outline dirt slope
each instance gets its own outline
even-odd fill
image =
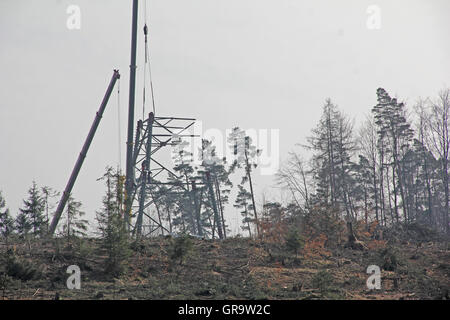
[[[56,295],[61,299],[448,299],[450,283],[450,253],[445,243],[427,242],[415,245],[406,242],[362,251],[341,248],[332,250],[320,246],[305,249],[297,255],[284,251],[282,246],[241,238],[235,238],[219,241],[192,239],[193,248],[181,265],[178,260],[171,261],[169,255],[172,239],[156,238],[134,245],[126,273],[119,278],[108,277],[103,270],[105,254],[100,248],[98,240],[92,239],[67,247],[63,241],[35,241],[29,244],[17,243],[8,247],[4,244],[0,246],[0,297],[7,299],[54,299]],[[66,272],[68,265],[78,265],[81,270],[81,290],[68,290],[65,282],[69,276]],[[369,276],[366,272],[368,265],[378,265],[381,269],[381,290],[368,290],[366,284]],[[7,257],[13,255],[18,271],[7,276]]]

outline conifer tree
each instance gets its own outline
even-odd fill
[[[224,206],[228,203],[231,190],[233,185],[229,177],[230,171],[226,169],[226,158],[219,158],[216,152],[216,148],[211,141],[204,139],[202,141],[201,157],[202,163],[199,172],[210,172],[211,182],[213,184],[214,194],[218,208],[217,208],[220,214],[221,224],[223,231],[224,238],[226,238],[227,228],[226,222],[224,218]]]
[[[252,170],[257,167],[257,158],[260,154],[262,152],[253,145],[251,137],[246,135],[245,131],[236,126],[227,138],[235,156],[234,160],[231,164],[229,170],[230,174],[234,172],[236,168],[244,167],[245,174],[242,178],[241,185],[248,182],[250,191],[253,214],[254,216],[254,221],[256,225],[257,235],[260,236],[259,228],[259,224],[255,201],[252,178]]]
[[[105,271],[111,275],[118,276],[124,272],[126,267],[125,262],[129,255],[129,249],[128,236],[123,217],[120,210],[121,204],[118,199],[118,195],[123,193],[123,185],[120,173],[116,171],[111,167],[106,167],[106,173],[98,180],[104,180],[107,188],[103,201],[103,208],[98,212],[96,217],[102,241],[102,246],[106,251],[108,257],[105,266]]]
[[[313,151],[312,166],[312,171],[316,186],[316,192],[314,196],[314,202],[329,208],[338,214],[343,211],[347,214],[347,219],[354,217],[354,200],[352,191],[355,183],[353,175],[351,171],[352,165],[351,159],[356,148],[353,136],[353,128],[352,124],[346,116],[332,103],[328,98],[323,108],[322,116],[317,126],[312,130],[312,134],[308,139],[307,149]]]
[[[251,201],[251,195],[242,185],[238,185],[239,192],[235,201],[234,207],[240,209],[241,209],[242,222],[241,229],[244,231],[248,231],[250,237],[252,237],[252,225],[255,221]]]
[[[6,209],[6,202],[0,190],[0,234],[5,240],[8,245],[8,240],[9,236],[13,233],[14,229],[14,221],[11,216],[7,207]]]
[[[41,188],[43,204],[44,205],[45,217],[45,228],[47,233],[48,231],[50,221],[50,217],[49,215],[51,210],[55,207],[55,203],[51,200],[60,195],[61,194],[49,186],[45,186]]]
[[[17,229],[20,234],[27,235],[30,230],[34,236],[42,235],[46,231],[45,228],[44,203],[41,193],[35,181],[33,181],[32,185],[28,191],[28,198],[25,200],[23,200],[23,206],[20,210],[20,212],[16,220]]]
[[[30,217],[26,214],[22,212],[19,212],[14,222],[15,224],[15,228],[19,236],[23,238],[27,238],[29,233],[32,229],[32,223],[31,225]]]
[[[85,212],[81,210],[82,204],[81,202],[75,200],[72,195],[69,195],[67,202],[65,213],[65,222],[63,226],[63,233],[69,242],[71,238],[78,237],[86,236],[88,225],[88,220],[82,218],[85,214]]]
[[[379,146],[384,148],[382,153],[392,158],[391,166],[392,172],[392,183],[394,199],[394,211],[397,223],[399,221],[399,217],[397,196],[400,192],[401,201],[401,205],[403,209],[404,221],[408,222],[408,210],[409,204],[406,192],[405,181],[403,164],[401,160],[406,153],[410,148],[414,132],[409,123],[406,117],[406,108],[404,104],[400,102],[395,98],[391,98],[387,92],[382,88],[377,89],[377,97],[378,103],[372,110],[378,130],[378,134]]]

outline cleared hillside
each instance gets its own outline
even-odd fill
[[[171,258],[175,239],[160,237],[133,243],[131,253],[125,273],[117,278],[107,275],[104,271],[105,254],[97,239],[75,241],[69,245],[62,239],[46,241],[18,242],[0,247],[0,295],[5,299],[107,299],[448,299],[450,282],[450,252],[445,242],[423,241],[414,243],[404,240],[389,244],[375,240],[369,243],[372,248],[365,250],[354,250],[342,247],[328,250],[320,240],[308,244],[297,254],[287,252],[282,244],[270,243],[242,238],[234,238],[221,241],[213,240],[189,239],[192,246],[183,259]],[[374,264],[381,267],[381,290],[367,290],[366,281],[369,276],[366,272],[367,267]],[[66,272],[68,265],[79,265],[81,272],[81,289],[67,290],[66,281],[69,276]]]

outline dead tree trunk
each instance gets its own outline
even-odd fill
[[[355,250],[366,250],[367,248],[365,244],[362,241],[358,240],[353,230],[352,222],[347,222],[348,236],[348,241],[346,245],[344,246]]]

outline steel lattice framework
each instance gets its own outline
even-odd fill
[[[143,228],[146,227],[143,223],[145,217],[150,221],[149,229],[146,235],[160,234],[164,231],[169,232],[163,225],[155,193],[158,186],[163,185],[169,186],[169,191],[176,186],[180,187],[180,183],[175,183],[168,180],[161,182],[159,178],[168,177],[170,176],[176,180],[180,181],[180,177],[155,158],[155,154],[166,147],[171,146],[175,146],[180,143],[179,139],[188,137],[192,138],[196,136],[187,132],[195,124],[195,119],[189,118],[165,117],[156,117],[152,111],[147,119],[138,121],[133,148],[133,166],[132,179],[131,206],[128,213],[132,233],[138,236],[143,234]]]
[[[130,79],[128,114],[127,146],[126,161],[125,202],[124,220],[128,230],[138,237],[142,235],[144,217],[148,218],[151,224],[147,234],[150,235],[167,230],[163,225],[155,194],[158,184],[169,185],[169,193],[176,185],[191,194],[197,222],[196,233],[202,236],[202,228],[199,220],[201,204],[201,199],[197,199],[195,181],[180,182],[182,180],[175,173],[168,169],[159,161],[155,160],[155,154],[166,146],[172,146],[181,142],[174,140],[186,137],[194,137],[194,135],[186,134],[187,130],[194,125],[196,119],[188,118],[166,117],[156,117],[154,113],[155,108],[153,100],[153,110],[147,119],[138,122],[135,136],[133,138],[134,124],[136,71],[137,26],[138,18],[138,0],[133,0],[132,15]],[[206,181],[208,187],[220,239],[222,234],[211,178],[209,173],[205,173]],[[166,179],[167,182],[159,182],[156,178],[164,174],[175,179]],[[146,64],[147,62],[147,27],[145,23],[144,30],[146,45]],[[151,90],[153,99],[153,90],[150,71],[150,78]],[[189,184],[192,182],[192,192],[189,192]],[[151,213],[150,206],[154,206],[156,210]],[[191,216],[195,215],[191,211]]]

